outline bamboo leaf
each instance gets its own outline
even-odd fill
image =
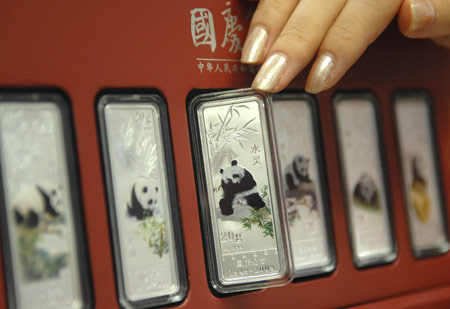
[[[220,114],[217,113],[217,115],[219,119],[219,120],[221,123],[222,125],[224,123],[220,115]]]
[[[253,118],[247,122],[243,125],[243,128],[245,128],[252,122],[257,118],[255,117]]]
[[[244,105],[239,105],[235,107],[239,108],[243,108],[250,109],[248,106]]]
[[[244,150],[244,146],[242,142],[240,141],[242,140],[237,140],[239,143],[242,149]]]
[[[228,126],[231,121],[233,117],[233,115],[232,113],[229,119],[225,125],[226,126]]]

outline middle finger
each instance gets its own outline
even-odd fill
[[[261,90],[271,92],[275,92],[283,88],[310,62],[314,56],[328,30],[336,19],[347,1],[345,0],[301,0],[297,6],[275,42],[271,48],[265,61],[255,78],[252,87]]]

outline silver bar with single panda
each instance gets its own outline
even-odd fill
[[[106,94],[99,98],[98,108],[106,185],[112,230],[115,263],[119,290],[119,301],[124,307],[138,308],[162,305],[180,301],[185,297],[187,290],[187,281],[184,262],[182,240],[172,158],[171,154],[169,129],[165,102],[159,95],[150,93],[144,94]]]
[[[279,156],[282,169],[282,179],[292,248],[295,268],[295,277],[303,277],[331,272],[335,267],[335,256],[332,238],[329,201],[327,191],[325,170],[320,138],[320,131],[317,104],[313,95],[296,91],[288,91],[273,96],[273,111]]]
[[[334,109],[341,167],[349,226],[354,262],[357,267],[364,267],[388,263],[392,262],[396,257],[396,245],[393,233],[393,226],[387,180],[386,168],[379,126],[379,120],[376,97],[371,92],[341,92],[334,95]]]
[[[81,218],[76,177],[73,142],[72,138],[67,98],[57,92],[21,92],[16,90],[9,92],[0,92],[0,125],[1,203],[0,211],[6,279],[9,305],[15,308],[78,308],[90,306],[90,284],[84,245],[81,241],[80,222]]]
[[[285,222],[284,205],[278,180],[278,162],[272,129],[271,101],[263,94],[246,90],[202,95],[195,98],[190,105],[191,127],[194,131],[193,144],[198,175],[202,218],[206,224],[203,231],[205,240],[210,281],[213,288],[220,293],[229,293],[286,284],[292,279],[292,264]]]
[[[404,196],[408,214],[410,235],[413,251],[416,257],[419,258],[442,254],[449,250],[449,244],[444,202],[439,163],[436,147],[436,141],[433,123],[432,101],[430,95],[424,90],[404,90],[394,92],[394,107],[398,140],[401,160]]]

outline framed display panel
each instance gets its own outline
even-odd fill
[[[375,96],[369,92],[339,92],[334,95],[333,102],[336,130],[344,193],[348,222],[348,227],[354,262],[357,267],[372,266],[392,262],[396,257],[396,246],[393,234],[393,224],[390,204],[388,180],[386,176],[384,153],[381,140],[381,130],[379,126],[379,113]]]
[[[314,96],[300,91],[288,91],[273,96],[273,114],[282,176],[282,180],[290,232],[291,246],[295,270],[295,278],[331,272],[335,267],[335,250],[334,250],[326,176],[321,143],[321,138],[317,105]]]
[[[1,183],[0,187],[1,201],[1,227],[4,258],[4,267],[8,289],[8,302],[11,308],[88,308],[92,306],[91,288],[83,226],[80,194],[78,186],[77,164],[71,114],[69,108],[69,100],[58,90],[5,89],[0,91],[0,149]]]
[[[141,308],[179,302],[185,298],[187,291],[187,280],[176,186],[171,148],[171,142],[166,105],[161,95],[132,90],[120,93],[104,90],[97,98],[97,108],[109,210],[110,227],[113,240],[116,277],[120,304],[125,307]]]
[[[401,165],[404,196],[409,222],[411,244],[414,255],[418,258],[441,254],[449,251],[448,232],[444,198],[442,189],[439,160],[437,154],[437,145],[436,141],[432,108],[432,101],[430,95],[425,90],[400,90],[393,94],[393,105],[396,122],[397,136]]]
[[[239,63],[240,51],[228,50],[237,40],[229,40],[222,46],[226,33],[236,34],[242,48],[249,24],[249,4],[256,6],[257,1],[135,1],[132,6],[123,1],[111,0],[106,7],[103,1],[2,1],[1,35],[0,86],[56,85],[70,95],[76,133],[80,178],[96,308],[118,308],[117,287],[101,156],[99,149],[98,126],[93,101],[100,90],[106,87],[156,87],[164,94],[169,115],[177,184],[189,281],[189,291],[185,300],[173,308],[258,308],[273,307],[334,308],[377,305],[377,301],[387,300],[406,295],[411,298],[396,303],[395,308],[420,305],[430,309],[436,296],[426,292],[433,287],[450,287],[450,253],[424,259],[415,259],[411,250],[408,221],[404,203],[391,100],[392,90],[399,88],[423,87],[432,94],[436,130],[448,219],[450,208],[450,123],[450,88],[448,82],[450,67],[450,52],[428,40],[405,39],[394,22],[376,39],[334,88],[316,95],[319,109],[337,260],[336,269],[331,275],[298,282],[281,287],[255,291],[218,299],[209,291],[199,210],[199,201],[191,151],[189,122],[186,113],[186,96],[194,89],[242,88],[250,85],[257,70]],[[348,234],[332,110],[332,94],[338,89],[369,89],[379,97],[383,132],[383,145],[386,150],[398,254],[397,259],[389,265],[360,270],[354,266]],[[210,45],[194,45],[191,18],[193,10],[209,13],[209,21],[214,21],[216,46],[214,52]],[[4,271],[0,269],[0,309],[8,308]],[[307,75],[301,73],[289,87],[293,89],[303,89]],[[233,33],[226,31],[227,20],[233,20],[244,28]],[[229,62],[205,59],[233,59]],[[233,72],[235,63],[240,72]],[[225,70],[227,64],[232,73]],[[207,70],[210,63],[213,71]]]
[[[220,294],[237,292],[286,284],[292,280],[293,273],[284,206],[279,179],[278,160],[274,141],[270,98],[260,92],[245,89],[241,90],[204,94],[194,97],[189,106],[192,142],[203,226],[204,242],[210,287]]]

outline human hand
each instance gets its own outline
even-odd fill
[[[450,48],[450,0],[438,0],[420,1],[404,0],[401,6],[398,15],[398,25],[400,30],[406,37],[413,38],[432,38],[434,42],[445,47]],[[423,9],[411,9],[411,6],[421,6]],[[420,16],[421,12],[425,12],[426,13]],[[416,12],[416,16],[413,16],[413,12]]]
[[[450,0],[260,0],[251,22],[249,33],[243,47],[241,61],[250,64],[258,64],[263,63],[252,84],[253,88],[270,92],[278,92],[285,88],[294,78],[317,55],[307,80],[305,90],[311,93],[318,93],[334,86],[398,13],[398,23],[400,31],[406,36],[412,38],[437,38],[436,41],[442,45],[450,47]]]

